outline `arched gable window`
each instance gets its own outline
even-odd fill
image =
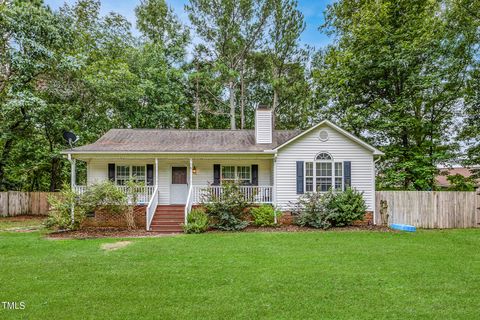
[[[331,155],[329,153],[325,152],[322,152],[318,154],[315,158],[315,160],[324,161],[332,161],[333,159]]]
[[[343,162],[334,162],[332,155],[327,152],[320,152],[315,157],[312,162],[305,162],[305,191],[310,192],[314,191],[321,192],[325,192],[330,189],[341,190],[343,189]]]

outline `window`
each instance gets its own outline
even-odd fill
[[[332,163],[330,162],[317,162],[316,165],[316,191],[319,192],[325,192],[329,190],[332,186]]]
[[[237,169],[237,177],[238,181],[242,184],[246,184],[250,183],[251,179],[251,167],[249,166],[238,166]]]
[[[130,178],[130,167],[128,166],[116,166],[116,184],[119,185],[126,185],[126,183]]]
[[[330,154],[329,154],[325,152],[323,152],[319,153],[316,157],[316,160],[325,161],[332,161],[333,159]]]
[[[146,170],[145,166],[132,166],[132,179],[135,183],[140,184],[145,184],[146,178]]]
[[[241,184],[249,184],[251,181],[251,167],[249,166],[222,166],[221,175],[222,184],[223,183],[230,183],[237,182]]]
[[[321,152],[315,158],[315,162],[305,162],[305,192],[311,192],[315,191],[320,192],[326,192],[330,189],[339,190],[343,190],[344,186],[343,167],[343,162],[334,162],[333,158],[329,153]]]
[[[335,165],[335,189],[338,190],[343,190],[343,163],[339,162],[336,162]]]
[[[233,166],[222,166],[222,174],[221,176],[222,182],[230,183],[235,181],[235,167]]]
[[[312,192],[313,190],[314,173],[313,166],[313,162],[306,162],[305,165],[305,191],[308,192]]]
[[[146,166],[140,166],[136,165],[132,166],[128,165],[116,165],[116,184],[122,186],[126,185],[127,181],[131,180],[139,184],[146,184]]]

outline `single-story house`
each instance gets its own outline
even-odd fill
[[[326,191],[331,188],[343,190],[350,186],[362,192],[369,211],[374,213],[375,201],[375,161],[382,152],[329,121],[325,120],[304,131],[294,130],[273,130],[271,109],[258,107],[255,116],[255,130],[182,130],[160,129],[112,129],[94,143],[64,151],[72,164],[72,188],[81,194],[90,184],[109,179],[120,188],[125,188],[126,181],[132,179],[144,185],[138,201],[146,206],[144,219],[147,230],[167,231],[179,231],[192,206],[200,203],[205,192],[221,193],[223,184],[234,181],[241,183],[243,192],[254,203],[268,203],[283,211],[288,211],[291,205],[303,193],[315,191]],[[85,161],[87,168],[87,186],[75,185],[75,161]]]
[[[450,167],[439,167],[439,174],[435,178],[435,184],[438,188],[443,189],[447,189],[451,187],[451,183],[448,179],[449,176],[454,176],[459,175],[465,178],[470,178],[473,174],[475,170],[479,170],[480,166],[463,167],[457,166]],[[477,186],[480,186],[480,179],[476,179],[475,182]]]

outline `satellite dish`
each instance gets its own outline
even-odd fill
[[[73,144],[75,144],[79,139],[73,132],[65,131],[63,133],[64,140],[65,139],[70,146],[70,148],[73,148]]]

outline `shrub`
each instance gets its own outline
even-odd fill
[[[101,210],[107,214],[116,215],[123,215],[128,229],[135,229],[134,210],[137,202],[138,196],[139,185],[132,181],[128,181],[126,186],[127,194],[126,194],[115,186],[112,182],[106,181],[89,186],[89,187],[81,197],[80,201],[80,205],[84,208],[85,212],[92,213],[96,210]]]
[[[101,210],[109,214],[117,215],[118,214],[124,214],[127,209],[127,196],[112,183],[107,181],[90,185],[80,198],[80,205],[84,210],[85,212],[90,213],[95,212],[95,210]]]
[[[196,234],[205,232],[208,229],[209,225],[209,220],[208,216],[203,209],[194,209],[192,210],[191,210],[187,218],[187,224],[183,226],[184,232],[187,233],[196,233]]]
[[[335,226],[342,226],[351,225],[353,221],[359,220],[363,219],[365,212],[367,208],[362,193],[348,187],[347,191],[339,192],[335,192],[331,190],[325,193],[314,192],[305,194],[299,198],[298,202],[294,206],[292,213],[294,216],[294,223],[301,226],[307,226],[326,229]]]
[[[135,214],[134,209],[138,201],[138,195],[142,185],[131,180],[130,180],[128,181],[127,182],[127,196],[128,200],[127,202],[128,204],[124,212],[124,215],[128,229],[136,229],[135,216]]]
[[[210,192],[204,200],[204,207],[205,205],[207,215],[212,219],[213,227],[222,230],[240,230],[245,228],[248,224],[248,222],[243,220],[245,210],[247,207],[248,203],[240,189],[238,184],[227,184],[223,186],[221,194],[219,195],[214,192]]]
[[[254,221],[253,221],[256,226],[274,226],[275,224],[275,215],[277,216],[277,220],[279,217],[280,219],[281,213],[275,210],[271,205],[263,204],[263,205],[251,209],[250,212],[252,216]]]
[[[305,194],[300,197],[297,203],[295,203],[291,214],[294,216],[294,223],[300,226],[306,226],[326,229],[332,226],[329,220],[329,210],[328,206],[331,197],[331,193],[324,194],[315,192]]]
[[[69,230],[75,230],[79,228],[85,217],[84,211],[78,202],[78,197],[70,188],[66,187],[60,191],[60,195],[52,195],[47,198],[50,205],[48,217],[45,222],[45,226],[50,229]],[[74,205],[74,223],[72,223],[71,216],[71,206]]]
[[[344,226],[351,225],[353,221],[362,220],[364,217],[367,207],[363,198],[363,194],[349,187],[346,191],[333,194],[328,205],[330,213],[329,218],[332,226]]]

